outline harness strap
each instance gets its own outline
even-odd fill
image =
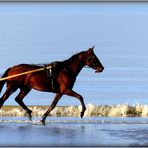
[[[51,84],[53,92],[55,90],[54,83],[53,68],[52,70],[53,66],[50,66],[50,68],[48,68],[49,66],[48,65],[44,65],[44,69],[47,73],[47,78],[48,76],[51,80]]]
[[[44,68],[41,68],[37,69],[24,72],[17,74],[9,76],[2,78],[0,78],[0,81],[6,80],[12,78],[24,75],[36,72],[44,70]],[[48,66],[48,68],[49,68],[49,67]]]

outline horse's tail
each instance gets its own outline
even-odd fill
[[[0,94],[1,92],[3,87],[6,82],[6,80],[2,80],[1,82],[0,80]],[[1,77],[2,78],[7,77],[8,73],[9,72],[11,68],[8,68]]]

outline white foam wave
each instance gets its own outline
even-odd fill
[[[86,111],[84,115],[86,117],[91,117],[95,116],[100,117],[147,117],[148,115],[148,105],[146,104],[138,104],[131,106],[127,104],[109,105],[102,105],[98,106],[98,105],[89,104],[85,107],[87,107]],[[79,117],[80,115],[81,110],[81,106],[58,106],[51,112],[49,116],[60,117]],[[0,116],[3,117],[7,116],[12,117],[21,117],[26,115],[24,110],[19,107],[12,106],[10,107],[4,106],[0,111]],[[40,117],[45,113],[48,108],[47,106],[30,106],[29,108],[33,111],[32,116],[36,117]]]

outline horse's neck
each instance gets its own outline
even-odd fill
[[[71,63],[68,65],[67,66],[69,70],[69,73],[70,71],[73,75],[77,76],[84,66],[85,66],[82,61],[76,60],[78,61],[75,61]]]

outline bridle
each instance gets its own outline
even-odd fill
[[[91,68],[95,69],[98,65],[96,61],[95,63],[95,55],[93,55],[89,56],[86,60],[88,61],[92,61],[91,66],[84,66],[87,68]]]

